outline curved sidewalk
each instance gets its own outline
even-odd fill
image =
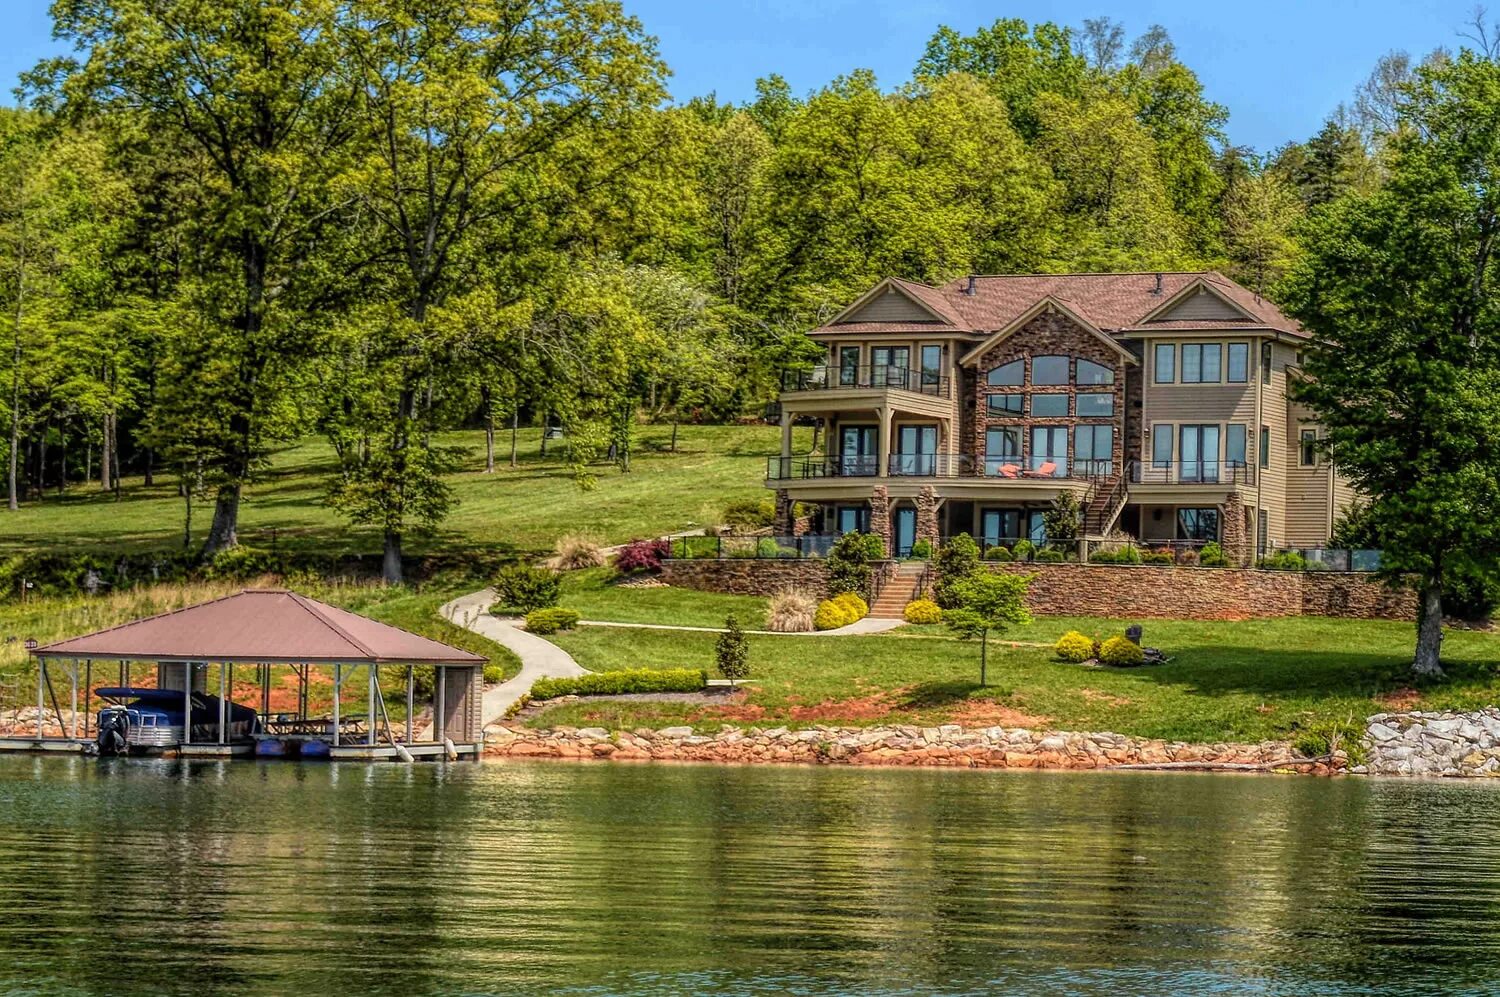
[[[458,598],[442,606],[439,611],[449,621],[504,646],[517,655],[521,662],[521,671],[513,678],[485,691],[482,710],[483,723],[487,725],[502,718],[509,707],[526,694],[537,679],[548,677],[573,677],[588,673],[565,650],[516,626],[513,622],[492,616],[488,611],[496,596],[492,589],[485,589]]]
[[[743,630],[746,635],[785,637],[818,637],[862,635],[883,633],[905,625],[904,621],[867,617],[850,624],[833,630],[799,632],[783,632],[764,630]],[[716,633],[723,633],[725,628],[587,620],[580,620],[578,626]]]

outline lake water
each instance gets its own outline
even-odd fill
[[[1500,786],[1182,774],[981,772],[518,763],[442,766],[150,762],[0,757],[0,993],[442,993],[695,994],[1322,994],[1500,992]]]

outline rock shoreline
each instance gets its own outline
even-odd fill
[[[1350,770],[1358,774],[1462,778],[1492,778],[1500,776],[1500,709],[1491,708],[1472,712],[1438,711],[1377,714],[1368,718],[1360,762]]]
[[[1131,737],[1107,732],[1060,732],[998,727],[968,728],[951,724],[934,727],[891,725],[865,728],[817,727],[801,729],[726,726],[713,735],[698,734],[690,727],[612,731],[600,727],[535,729],[497,725],[486,730],[486,756],[644,762],[665,761],[747,764],[821,764],[1012,769],[1062,769],[1085,770],[1142,768],[1297,772],[1330,776],[1345,767],[1344,757],[1304,758],[1285,742],[1197,744]]]

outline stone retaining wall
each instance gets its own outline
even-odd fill
[[[1311,615],[1367,619],[1415,620],[1415,592],[1393,591],[1369,573],[1324,571],[1288,572],[1248,569],[1087,564],[986,562],[990,570],[1036,575],[1027,603],[1033,613],[1043,615],[1230,620]],[[766,596],[788,587],[821,594],[827,587],[826,565],[820,560],[764,560],[727,558],[666,561],[661,576],[668,584],[707,591]]]
[[[1363,742],[1366,757],[1350,771],[1379,775],[1459,777],[1500,777],[1500,709],[1490,708],[1474,712],[1418,712],[1377,714],[1369,718]]]
[[[1302,758],[1284,742],[1195,744],[1129,737],[1112,733],[1048,732],[995,727],[968,729],[955,725],[926,728],[900,725],[865,728],[818,727],[802,730],[725,727],[713,736],[696,734],[690,726],[613,732],[605,729],[560,727],[542,731],[499,725],[488,729],[486,754],[505,757],[655,761],[877,765],[991,768],[1104,769],[1126,766],[1284,770],[1331,774],[1341,763]]]

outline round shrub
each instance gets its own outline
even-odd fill
[[[825,600],[818,605],[814,620],[815,629],[820,631],[833,630],[855,622],[846,607],[835,600]]]
[[[988,561],[1008,562],[1013,560],[1013,556],[1010,549],[1002,545],[996,545],[986,549],[984,553],[984,559]]]
[[[929,560],[933,554],[933,550],[931,542],[925,539],[919,539],[911,547],[908,557],[914,560]]]
[[[1221,545],[1216,542],[1208,542],[1202,549],[1199,555],[1199,564],[1204,567],[1228,567],[1228,561],[1223,552]]]
[[[534,610],[526,615],[525,620],[526,629],[532,633],[542,635],[555,633],[560,630],[572,630],[580,620],[580,614],[575,610],[558,607]]]
[[[1065,561],[1065,556],[1062,551],[1052,548],[1045,548],[1036,552],[1034,560],[1040,562],[1059,563]]]
[[[1094,641],[1089,637],[1077,631],[1069,631],[1058,639],[1054,646],[1054,651],[1061,660],[1073,663],[1080,663],[1088,660],[1094,656]]]
[[[1019,561],[1027,561],[1032,560],[1036,552],[1036,548],[1034,543],[1028,539],[1023,538],[1016,543],[1012,549],[1013,559]]]
[[[548,608],[556,605],[561,591],[561,575],[555,571],[522,563],[516,563],[502,569],[497,576],[494,585],[497,606],[519,611],[524,614],[536,609]]]
[[[623,547],[616,556],[614,564],[616,570],[622,574],[630,574],[638,572],[655,572],[660,570],[662,560],[671,557],[671,544],[667,539],[644,540],[637,539]]]
[[[908,603],[903,614],[905,621],[910,624],[919,625],[928,625],[940,623],[942,619],[942,611],[935,602],[927,599],[918,599]]]
[[[1136,666],[1144,663],[1144,653],[1141,647],[1122,636],[1114,636],[1105,641],[1101,647],[1099,656],[1101,661],[1106,664],[1116,666]]]
[[[850,618],[850,622],[854,622],[867,616],[869,612],[869,607],[865,600],[853,592],[846,592],[834,597],[833,601],[841,606]]]

